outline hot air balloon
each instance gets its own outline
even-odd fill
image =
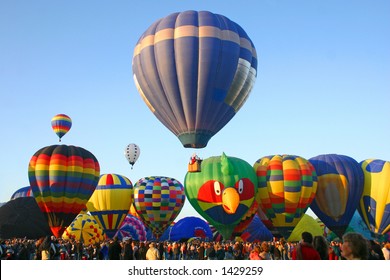
[[[208,223],[200,218],[190,216],[192,217],[185,217],[176,222],[171,228],[168,234],[168,240],[175,241],[179,241],[185,239],[187,240],[193,237],[196,237],[203,240],[207,239],[212,240],[213,236],[212,232]]]
[[[11,200],[22,197],[33,197],[33,192],[32,194],[31,187],[29,186],[25,186],[27,187],[23,187],[14,192],[11,197]]]
[[[309,160],[315,169],[317,174],[318,182],[318,186],[316,195],[310,207],[313,211],[324,224],[341,238],[348,226],[357,207],[363,191],[363,172],[358,162],[352,158],[344,155],[330,154],[315,156]]]
[[[317,190],[317,179],[316,172],[312,164],[305,159],[301,157],[293,155],[272,155],[263,157],[256,161],[254,165],[254,169],[257,175],[261,209],[267,217],[271,220],[274,227],[286,238],[290,235],[293,229],[297,224],[313,200]]]
[[[98,161],[92,153],[80,147],[63,145],[52,145],[40,149],[33,155],[29,163],[28,174],[31,188],[34,196],[41,211],[45,214],[52,232],[56,237],[60,237],[64,231],[83,208],[95,189],[98,182],[100,171],[100,167]]]
[[[206,146],[210,138],[225,126],[234,116],[246,101],[254,85],[257,73],[257,57],[254,45],[244,30],[237,24],[224,16],[205,11],[187,11],[178,13],[174,13],[156,21],[142,34],[135,47],[132,65],[134,81],[141,96],[149,108],[158,119],[162,123],[174,134],[178,137],[184,147],[201,148]]]
[[[185,202],[185,197],[183,185],[177,180],[173,178],[161,176],[152,176],[139,179],[134,186],[134,207],[138,214],[140,216],[146,227],[150,229],[156,238],[158,239],[164,231],[175,219],[180,212]]]
[[[87,209],[96,220],[100,224],[108,238],[113,238],[128,213],[131,204],[133,200],[133,184],[128,178],[122,175],[114,174],[102,174],[95,191],[87,203]]]
[[[240,236],[242,240],[246,242],[265,241],[270,241],[274,238],[272,234],[262,222],[258,215],[256,213],[253,217],[253,218],[249,224]]]
[[[220,232],[225,240],[230,238],[236,225],[241,221],[243,217],[251,207],[254,202],[257,191],[257,180],[256,175],[251,165],[242,159],[226,156],[223,152],[222,156],[210,157],[202,162],[201,172],[188,172],[185,177],[185,193],[191,204],[197,212]]]
[[[102,242],[105,238],[102,229],[95,219],[91,215],[85,214],[79,214],[70,225],[71,226],[67,227],[62,236],[62,238],[66,240],[68,239],[72,239],[80,241],[86,246]]]
[[[373,233],[370,231],[365,223],[362,219],[357,209],[354,213],[352,218],[346,230],[345,229],[345,233],[351,232],[355,232],[359,233],[365,237],[368,240],[374,239],[373,237]],[[340,238],[334,232],[327,228],[325,228],[325,231],[327,231],[327,236],[326,236],[329,241],[335,240],[340,240]],[[375,239],[379,240],[381,236],[384,237],[383,235],[377,235],[376,234]]]
[[[314,236],[322,236],[323,234],[323,229],[319,223],[312,217],[306,214],[304,214],[301,219],[295,227],[292,232],[288,239],[288,241],[295,242],[299,242],[302,238],[302,232],[309,232]]]
[[[133,167],[133,166],[139,157],[140,153],[140,149],[138,146],[138,145],[132,143],[128,145],[127,145],[125,149],[124,154],[126,158],[131,166],[132,169]]]
[[[390,229],[390,162],[378,159],[368,159],[361,162],[360,164],[364,174],[364,186],[363,193],[358,206],[359,213],[371,232],[375,234],[386,234]]]
[[[130,214],[127,214],[120,227],[115,235],[116,236],[117,236],[119,240],[123,240],[125,238],[131,238],[132,240],[143,241],[147,241],[146,237],[147,231],[146,233],[146,228],[142,221],[136,217]]]
[[[47,220],[35,201],[34,197],[19,197],[9,201],[0,207],[0,238],[3,239],[24,238],[33,239],[37,239],[44,236],[51,235],[51,231],[49,226]]]
[[[58,114],[52,118],[51,123],[53,131],[56,133],[59,138],[59,142],[61,142],[61,138],[70,130],[72,125],[72,121],[70,117],[64,114]]]
[[[236,225],[233,231],[233,235],[237,236],[242,234],[246,229],[252,222],[257,212],[258,212],[259,204],[258,202],[260,199],[259,193],[257,193],[255,197],[255,200],[252,205],[247,212],[242,218],[240,222]]]

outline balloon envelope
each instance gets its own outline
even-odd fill
[[[268,230],[261,220],[257,214],[256,213],[253,218],[249,224],[240,236],[242,240],[246,242],[265,241],[270,241],[274,238],[273,237],[272,233]]]
[[[25,186],[27,187],[23,187],[14,192],[11,197],[11,200],[14,199],[22,197],[33,197],[33,194],[30,186]]]
[[[206,146],[210,138],[226,125],[234,116],[247,99],[256,79],[257,72],[257,57],[254,45],[243,29],[237,24],[224,16],[205,11],[187,11],[179,13],[174,13],[153,23],[142,35],[138,41],[134,51],[132,66],[134,80],[138,91],[149,108],[158,119],[173,133],[178,137],[184,147],[201,148]]]
[[[146,228],[141,220],[136,217],[131,215],[132,214],[127,214],[126,218],[123,221],[115,236],[117,236],[119,240],[123,240],[125,238],[130,238],[133,240],[142,241],[146,241],[147,231],[146,233]]]
[[[207,239],[212,240],[213,236],[211,229],[207,222],[197,217],[186,217],[181,219],[172,226],[168,236],[168,240],[174,241],[178,241],[184,239],[188,239],[193,237],[197,237],[201,239]]]
[[[390,162],[377,159],[370,159],[360,162],[364,175],[364,187],[362,196],[359,203],[358,210],[363,220],[371,231],[376,234],[386,234],[390,229]]]
[[[100,167],[98,162],[94,155],[88,151],[80,147],[61,145],[51,145],[43,148],[37,151],[30,160],[28,171],[29,179],[33,194],[41,211],[45,214],[52,232],[56,237],[60,237],[65,229],[84,208],[86,203],[94,191],[98,182],[100,171]]]
[[[198,213],[207,221],[215,227],[222,234],[224,239],[230,239],[234,229],[251,207],[255,201],[255,197],[257,192],[257,180],[256,175],[251,165],[242,159],[227,156],[223,153],[222,156],[211,157],[202,161],[201,166],[201,172],[187,172],[185,179],[185,193],[191,204]]]
[[[305,159],[301,157],[293,155],[272,155],[261,158],[255,162],[254,166],[258,179],[258,183],[261,209],[267,217],[271,220],[274,227],[287,239],[290,234],[306,211],[313,200],[317,190],[317,179],[316,172],[312,164]]]
[[[126,217],[123,221],[121,225],[115,235],[116,236],[117,236],[119,240],[123,240],[125,238],[131,238],[132,240],[145,241],[146,241],[146,228],[142,221],[136,217],[133,216],[129,214],[128,213]]]
[[[145,177],[138,180],[134,187],[134,207],[144,223],[153,233],[156,237],[158,239],[164,231],[175,219],[180,212],[184,204],[185,200],[184,187],[180,182],[173,178],[161,176],[152,176],[148,177]]]
[[[131,166],[133,166],[139,157],[140,153],[140,149],[138,146],[138,145],[132,143],[128,145],[127,145],[124,152],[126,158]]]
[[[70,117],[64,114],[58,114],[52,118],[51,123],[53,131],[56,133],[59,138],[59,141],[61,141],[61,138],[70,130],[72,125],[72,121]]]
[[[131,181],[126,176],[115,174],[103,174],[100,178],[96,189],[87,203],[87,209],[100,225],[103,229],[108,238],[113,238],[128,213],[131,204],[133,200],[133,186]]]
[[[37,204],[34,197],[21,197],[9,201],[0,207],[0,238],[6,239],[13,238],[19,238],[38,239],[44,236],[51,235],[51,231],[47,221]]]
[[[322,236],[323,234],[323,229],[319,223],[312,217],[306,214],[304,214],[301,219],[295,227],[292,232],[288,239],[288,241],[295,242],[299,242],[302,238],[301,236],[303,232],[310,232],[313,236]]]
[[[62,236],[63,239],[72,239],[80,241],[86,246],[102,242],[105,238],[104,239],[103,231],[101,227],[91,215],[85,214],[84,213],[76,216],[76,218],[64,232]]]
[[[363,172],[358,162],[352,158],[347,156],[334,154],[327,154],[314,157],[309,160],[316,170],[318,181],[318,186],[316,195],[310,207],[313,211],[324,224],[341,238],[344,233],[356,210],[363,191]]]

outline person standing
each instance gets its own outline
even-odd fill
[[[40,246],[41,255],[41,259],[44,260],[50,260],[51,258],[50,251],[52,243],[51,242],[51,238],[50,236],[46,236],[42,242]]]
[[[117,237],[115,236],[112,241],[109,245],[108,248],[108,256],[109,260],[120,260],[120,256],[122,248],[119,242]]]
[[[159,251],[156,247],[156,244],[153,242],[152,241],[149,245],[149,248],[146,253],[146,260],[158,260],[160,259],[160,255]]]
[[[221,244],[217,243],[215,246],[216,252],[216,259],[219,260],[224,260],[225,256],[225,251],[223,247],[222,248]]]
[[[313,246],[318,252],[319,253],[322,260],[329,260],[329,246],[324,236],[317,235],[319,236],[315,236],[313,240]]]
[[[270,248],[268,242],[264,241],[261,244],[261,251],[259,255],[260,259],[263,260],[271,260],[272,258],[271,259]]]
[[[366,260],[368,259],[369,251],[367,240],[360,234],[355,232],[350,232],[343,235],[343,240],[341,254],[346,260]]]
[[[390,260],[390,242],[387,242],[382,249],[382,250],[384,257],[385,260]]]
[[[255,245],[253,249],[250,252],[249,256],[249,260],[261,260],[260,255],[260,246],[256,245]]]
[[[123,248],[123,259],[126,260],[133,260],[133,250],[131,242],[132,240],[128,238],[127,238],[124,243]]]
[[[198,258],[198,260],[204,260],[205,258],[205,247],[204,242],[203,242],[199,244],[197,248]]]
[[[318,252],[313,246],[313,237],[311,233],[309,232],[302,232],[301,237],[302,238],[298,245],[297,245],[292,253],[292,259],[295,260],[320,260],[321,258]]]
[[[139,246],[138,251],[139,260],[146,260],[146,255],[148,248],[146,246],[145,242],[140,242]]]

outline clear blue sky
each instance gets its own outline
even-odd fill
[[[205,10],[224,15],[241,25],[253,41],[258,53],[258,72],[256,84],[247,102],[233,119],[211,139],[207,147],[196,151],[201,158],[220,155],[224,152],[229,156],[239,157],[252,164],[260,157],[273,154],[296,154],[308,159],[320,154],[333,153],[348,155],[359,161],[370,158],[390,160],[390,1],[340,1],[299,0],[208,1],[81,1],[1,0],[0,5],[0,142],[2,150],[0,160],[0,202],[8,201],[15,190],[28,185],[28,164],[32,155],[40,148],[59,143],[51,128],[50,119],[58,113],[65,113],[73,119],[72,130],[62,139],[64,144],[80,146],[92,152],[100,162],[101,173],[115,173],[127,176],[134,183],[142,177],[156,175],[174,177],[183,183],[189,158],[195,150],[183,148],[178,139],[154,117],[142,100],[136,89],[132,76],[131,64],[134,47],[140,35],[156,20],[174,12],[189,10]],[[137,143],[141,149],[141,154],[132,171],[123,154],[124,149],[128,143]],[[178,218],[197,215],[187,201]]]

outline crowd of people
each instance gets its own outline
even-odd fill
[[[43,237],[38,240],[31,240],[18,238],[1,240],[0,247],[0,255],[2,260],[123,260],[359,260],[390,260],[390,242],[380,243],[374,240],[368,240],[358,233],[346,233],[340,242],[334,241],[329,242],[322,236],[313,236],[308,232],[303,232],[299,242],[289,242],[282,238],[278,240],[257,242],[229,241],[218,242],[214,241],[206,241],[194,238],[188,241],[150,241],[142,242],[126,238],[120,241],[116,237],[96,244],[86,246],[81,241],[59,239],[52,236]]]

